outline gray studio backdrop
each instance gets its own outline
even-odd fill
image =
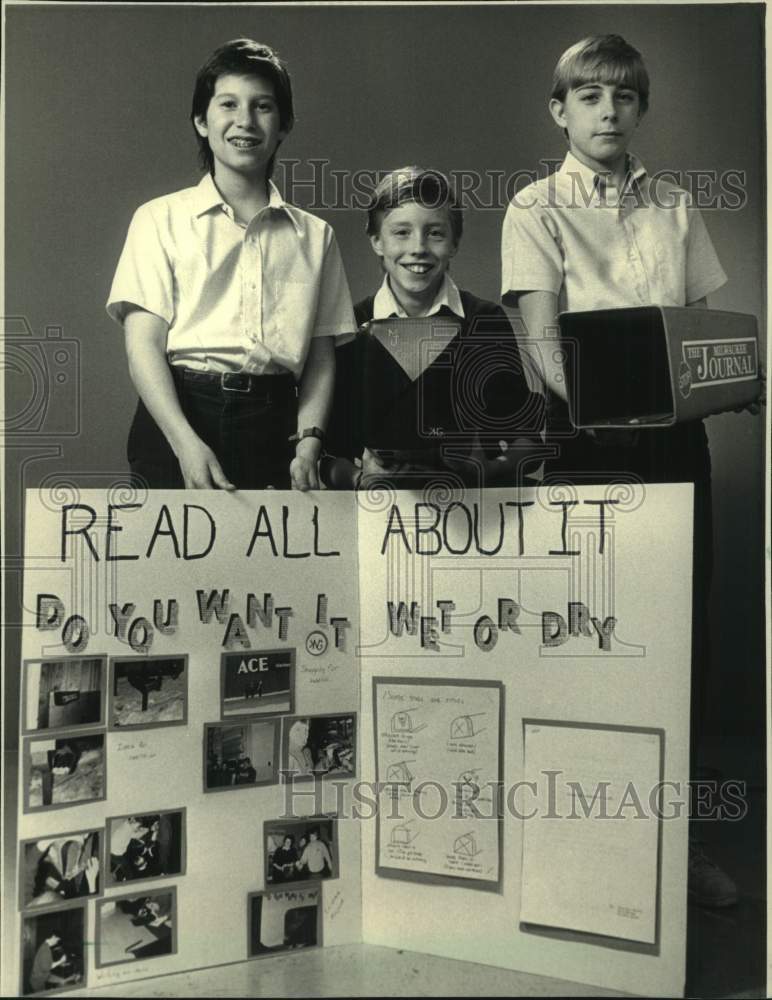
[[[10,363],[6,416],[9,720],[14,718],[19,641],[17,629],[22,488],[44,484],[105,487],[126,470],[123,447],[136,399],[125,366],[121,335],[102,308],[132,212],[142,201],[197,182],[196,148],[188,117],[194,72],[213,46],[242,34],[269,42],[290,62],[297,103],[297,126],[282,148],[284,160],[300,161],[285,172],[286,192],[301,205],[351,198],[351,174],[416,163],[481,177],[454,273],[461,286],[498,300],[500,229],[506,203],[504,179],[563,156],[564,141],[546,108],[552,66],[564,47],[589,33],[619,32],[644,53],[652,78],[651,107],[633,147],[651,169],[716,172],[715,192],[728,171],[744,172],[742,206],[704,213],[730,281],[710,302],[715,307],[755,313],[765,326],[764,56],[762,6],[618,6],[366,7],[88,6],[6,7],[6,309],[15,336],[43,338],[48,327],[70,343],[60,372],[50,363],[52,405],[34,434],[23,422],[33,387],[30,372]],[[712,701],[717,710],[716,742],[737,754],[738,777],[762,773],[763,728],[762,479],[762,419],[728,414],[709,420],[717,532]],[[381,274],[364,236],[364,212],[340,205],[319,211],[336,229],[355,299],[375,289]],[[13,722],[5,728],[12,746],[17,732]]]

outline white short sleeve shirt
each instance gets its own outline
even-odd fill
[[[349,288],[333,229],[324,221],[285,202],[271,183],[269,203],[245,226],[239,225],[208,173],[198,185],[148,202],[135,212],[116,271],[106,307],[110,316],[121,324],[132,305],[156,314],[168,324],[167,353],[171,364],[207,371],[245,371],[257,374],[290,371],[299,379],[312,337],[348,335],[356,328]]]
[[[515,196],[505,215],[502,243],[502,296],[506,304],[516,304],[518,293],[540,290],[558,294],[560,310],[581,311],[655,304],[681,306],[697,301],[723,285],[726,279],[701,215],[686,191],[663,179],[651,179],[642,165],[630,156],[628,179],[621,192],[605,184],[605,180],[569,153],[557,172],[526,187]]]

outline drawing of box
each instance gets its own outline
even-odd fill
[[[401,712],[394,715],[392,719],[392,732],[410,732],[412,728],[410,715],[406,712]]]
[[[451,739],[466,739],[474,736],[475,734],[473,721],[471,716],[460,716],[452,720],[450,728],[450,735]]]
[[[408,846],[414,840],[417,835],[417,831],[412,831],[407,824],[395,826],[391,831],[390,842],[393,846]]]
[[[479,853],[474,834],[472,832],[459,836],[454,843],[454,852],[461,855],[469,857],[474,857]]]

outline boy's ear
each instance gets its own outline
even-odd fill
[[[383,256],[382,244],[380,234],[374,234],[369,237],[372,249],[379,257]]]
[[[202,138],[206,138],[208,135],[208,130],[204,116],[197,116],[194,120],[194,124],[197,132]]]
[[[564,102],[552,97],[549,103],[549,109],[554,121],[561,129],[565,129],[567,126],[564,113]]]

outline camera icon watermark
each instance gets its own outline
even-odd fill
[[[6,379],[5,407],[0,426],[6,439],[78,437],[81,429],[80,344],[77,339],[64,337],[60,326],[46,326],[44,336],[35,336],[26,317],[5,317],[3,321],[4,335],[0,351],[0,366]]]

